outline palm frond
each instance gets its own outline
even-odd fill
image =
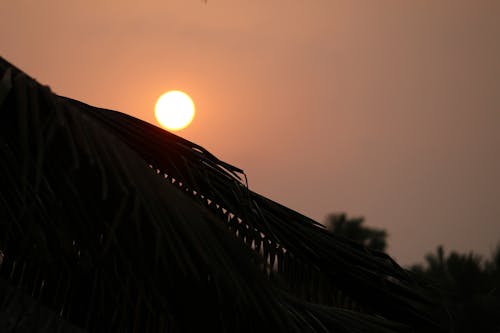
[[[62,321],[87,332],[146,332],[207,330],[249,332],[257,331],[310,332],[394,332],[438,329],[433,322],[435,306],[424,287],[385,254],[372,251],[328,232],[318,223],[248,189],[243,171],[218,159],[202,147],[147,123],[119,112],[97,108],[53,93],[4,60],[0,58],[0,173],[0,249],[4,255],[0,275],[9,288],[18,288]],[[0,313],[9,313],[12,302],[1,302]]]

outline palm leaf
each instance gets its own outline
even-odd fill
[[[385,254],[372,251],[328,232],[318,223],[248,189],[242,170],[221,161],[202,147],[133,117],[114,111],[97,108],[53,93],[4,60],[0,58],[0,171],[3,176],[0,185],[0,249],[3,255],[0,276],[8,291],[14,289],[31,302],[28,311],[36,306],[60,321],[60,325],[90,332],[230,331],[337,332],[393,332],[438,329],[433,322],[436,307],[423,286]],[[13,293],[1,292],[0,297],[0,315],[23,318],[23,311],[10,311],[21,303]],[[51,331],[40,326],[39,332]]]

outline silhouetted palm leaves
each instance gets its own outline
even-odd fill
[[[391,332],[435,329],[433,322],[435,307],[423,287],[386,255],[334,236],[317,223],[248,189],[241,170],[219,160],[200,146],[125,114],[93,107],[55,94],[1,59],[0,118],[0,249],[3,255],[0,271],[0,328],[8,332],[28,331],[35,326],[39,332],[52,332],[57,325],[70,332],[188,332],[197,330],[247,332],[255,331],[296,332]]]

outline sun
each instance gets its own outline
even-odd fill
[[[158,99],[155,105],[155,116],[160,125],[166,129],[175,131],[180,130],[188,126],[193,120],[195,113],[195,107],[193,101],[189,95],[184,92],[177,90],[172,90],[161,95]]]

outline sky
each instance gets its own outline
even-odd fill
[[[0,55],[58,93],[97,106],[121,111],[155,124],[153,109],[157,98],[168,90],[179,89],[191,94],[196,106],[197,113],[192,125],[176,134],[203,146],[223,160],[245,170],[251,189],[321,222],[328,214],[344,212],[353,217],[363,216],[368,226],[386,229],[388,233],[388,253],[404,265],[423,261],[424,255],[443,243],[446,250],[473,251],[488,256],[500,241],[500,24],[500,1],[427,0],[417,1],[381,0],[377,1],[299,0],[280,1],[196,0],[107,0],[37,1],[18,0],[0,2]]]

